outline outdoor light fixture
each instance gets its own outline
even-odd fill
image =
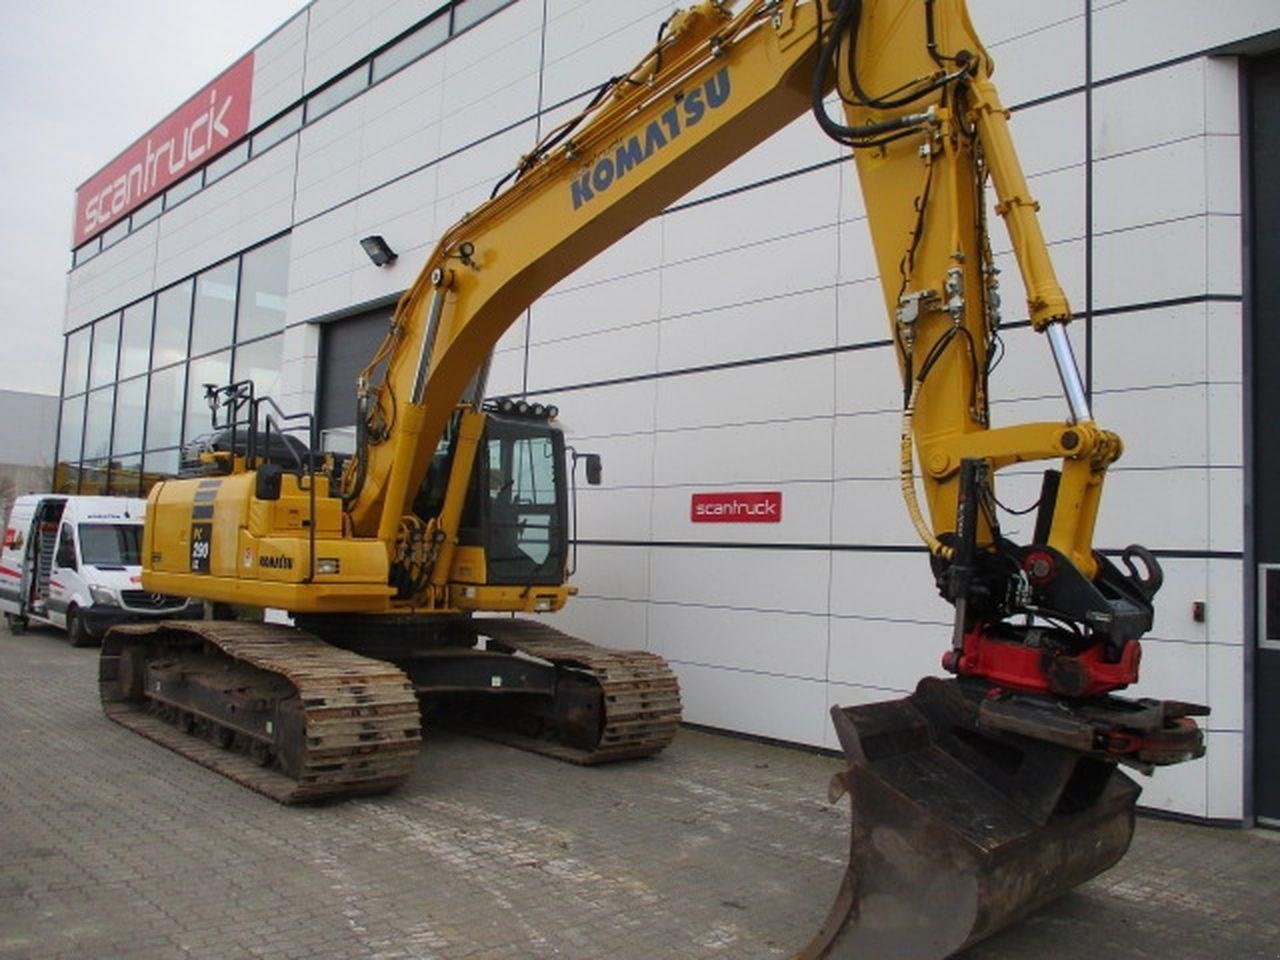
[[[372,235],[359,240],[360,244],[375,266],[381,267],[389,265],[397,259],[397,255],[390,247],[381,235]]]

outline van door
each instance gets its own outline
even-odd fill
[[[48,600],[49,618],[55,625],[65,628],[67,610],[75,595],[84,592],[82,578],[79,572],[79,565],[73,525],[63,521],[58,537],[57,547],[49,583],[49,596]]]

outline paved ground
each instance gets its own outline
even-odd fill
[[[847,837],[845,809],[825,804],[825,785],[838,763],[826,757],[687,730],[659,759],[599,769],[580,769],[491,744],[434,732],[411,783],[393,795],[315,808],[284,809],[117,727],[99,715],[95,687],[96,650],[71,650],[56,633],[40,631],[14,638],[0,625],[0,959],[21,958],[512,958],[653,960],[786,957],[812,934],[834,895]],[[967,959],[1280,958],[1280,833],[1211,829],[1143,819],[1131,853],[1117,868],[965,955]]]

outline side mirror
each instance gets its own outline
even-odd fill
[[[600,485],[602,478],[602,464],[601,457],[597,454],[584,454],[586,478],[588,484],[594,486]]]

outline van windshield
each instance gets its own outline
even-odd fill
[[[140,564],[141,524],[81,523],[79,527],[81,559],[84,564],[96,566],[135,566]]]

